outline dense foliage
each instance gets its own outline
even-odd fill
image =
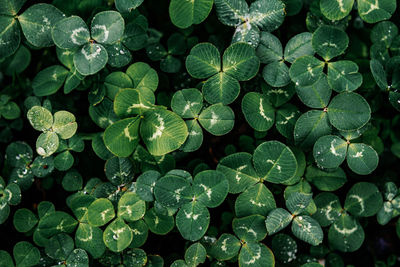
[[[400,165],[400,55],[399,14],[395,0],[45,0],[41,3],[31,0],[0,0],[0,267],[57,266],[79,267],[92,266],[283,266],[400,266],[400,227]]]

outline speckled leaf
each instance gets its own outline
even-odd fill
[[[259,214],[263,216],[267,216],[270,211],[276,208],[276,205],[274,197],[270,190],[262,183],[258,183],[249,187],[243,192],[238,196],[235,202],[235,212],[237,217],[243,217],[255,214]]]
[[[117,216],[123,219],[128,222],[130,222],[138,220],[144,216],[146,210],[146,206],[144,201],[140,199],[138,195],[136,193],[130,192],[128,191],[123,194],[118,203],[118,214]]]
[[[335,221],[329,229],[328,236],[329,243],[331,247],[340,251],[345,252],[352,252],[358,250],[361,246],[364,240],[365,235],[363,229],[358,221],[351,216],[346,213],[344,213]]]
[[[305,241],[305,242],[315,246],[319,245],[322,242],[324,234],[323,233],[321,227],[317,221],[306,215],[301,215],[303,216],[298,216],[293,219],[292,227],[292,231],[295,236],[301,240]]]
[[[383,202],[381,194],[378,189],[374,184],[365,182],[361,182],[354,184],[347,194],[345,202],[344,207],[348,212],[355,216],[360,217],[367,217],[375,215],[381,207]]]
[[[206,170],[196,174],[193,183],[193,193],[197,201],[198,201],[207,207],[214,208],[222,204],[226,197],[228,193],[229,187],[228,181],[223,173],[218,171],[212,170]]]
[[[241,246],[241,243],[234,235],[225,233],[224,232],[212,246],[211,249],[211,253],[216,259],[221,260],[227,260],[232,258],[238,255],[239,250]]]
[[[123,36],[125,25],[124,20],[119,12],[114,11],[103,11],[96,14],[93,18],[91,22],[91,35],[93,39],[100,43],[105,44],[112,44],[118,41]]]
[[[335,62],[331,63],[328,63],[328,82],[330,86],[334,91],[338,92],[349,91],[353,91],[357,89],[361,86],[363,80],[362,76],[358,71],[358,65],[354,62],[347,60],[344,60]]]
[[[219,136],[226,134],[232,130],[234,125],[235,116],[233,110],[229,107],[222,104],[214,104],[202,111],[199,117],[199,123],[203,126],[205,130],[214,135]]]
[[[245,244],[240,251],[238,260],[239,262],[239,266],[253,266],[257,267],[270,266],[274,266],[275,264],[275,260],[274,256],[272,252],[268,247],[261,243],[255,243],[251,242]]]
[[[368,23],[375,23],[379,21],[386,20],[390,18],[396,9],[396,0],[357,0],[358,11],[361,18]]]
[[[349,0],[345,1],[339,0],[322,0],[320,3],[320,8],[323,15],[330,20],[335,21],[341,20],[342,19],[346,17],[351,12],[354,2],[354,0]]]
[[[287,211],[284,209],[280,208],[276,208],[269,213],[265,221],[266,226],[268,234],[269,235],[271,235],[285,228],[289,225],[293,218],[291,214]]]
[[[350,169],[356,173],[362,175],[366,175],[372,173],[376,169],[378,165],[379,159],[377,152],[370,146],[362,143],[358,143],[354,144],[350,144],[348,149],[347,156],[347,162]]]
[[[89,205],[88,210],[88,221],[90,225],[96,227],[105,225],[115,217],[115,214],[114,207],[110,200],[109,200],[105,198],[99,198],[94,201]]]
[[[327,61],[344,53],[349,43],[349,39],[347,35],[344,31],[337,27],[325,25],[321,25],[313,34],[312,41],[312,45],[317,54],[324,58]]]
[[[85,76],[94,74],[98,72],[105,67],[108,60],[108,54],[106,49],[102,45],[95,43],[88,43],[81,48],[77,50],[74,55],[74,64],[78,72]]]
[[[268,100],[262,94],[254,92],[250,92],[245,95],[242,100],[242,111],[244,115],[246,120],[252,128],[258,131],[266,131],[270,129],[273,125],[275,120],[275,110]]]
[[[124,249],[128,247],[132,240],[133,236],[132,230],[130,228],[127,224],[125,224],[123,220],[119,218],[117,218],[107,226],[107,227],[104,231],[103,236],[103,240],[105,244],[111,251],[116,252],[120,252],[124,250]]]
[[[200,239],[206,232],[208,228],[210,221],[210,215],[208,210],[201,202],[193,201],[182,206],[178,212],[176,216],[176,225],[180,233],[184,239],[192,241],[196,241]]]
[[[244,241],[248,243],[251,242],[255,242],[263,240],[267,236],[267,231],[265,223],[265,217],[260,215],[251,215],[246,217],[240,218],[234,218],[232,223],[232,227],[234,232],[239,239]]]
[[[290,67],[289,72],[290,77],[293,82],[298,86],[309,86],[313,84],[319,80],[323,74],[323,69],[325,63],[310,55],[306,55],[297,58]]]
[[[90,39],[90,34],[87,26],[85,22],[80,17],[76,16],[70,16],[72,17],[65,18],[55,23],[52,29],[52,38],[56,46],[63,49],[72,49],[77,48],[83,45],[88,43]]]

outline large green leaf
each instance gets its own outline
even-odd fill
[[[396,9],[396,0],[357,0],[357,5],[359,14],[361,18],[365,21],[369,23],[375,23],[379,21],[386,20],[390,18]]]
[[[200,112],[203,105],[203,96],[198,89],[190,88],[192,89],[184,89],[176,92],[173,96],[171,102],[171,109],[177,114],[183,118],[194,118],[198,116]]]
[[[252,155],[244,152],[236,153],[223,158],[218,163],[217,170],[225,174],[229,184],[229,192],[234,194],[242,192],[250,186],[255,184],[260,181],[260,179],[257,174],[253,166],[252,161]]]
[[[259,176],[260,176],[267,181],[273,183],[281,183],[292,178],[296,174],[297,168],[297,163],[296,158],[290,148],[278,141],[270,141],[262,143],[258,146],[254,152],[253,156],[253,160],[254,166]]]
[[[353,144],[350,144],[348,148],[347,157],[347,163],[350,169],[356,173],[362,175],[366,175],[372,173],[376,169],[378,165],[379,159],[377,152],[370,146],[362,143],[357,143]]]
[[[361,246],[364,240],[365,235],[363,229],[358,221],[351,216],[345,213],[343,213],[332,225],[329,230],[328,235],[329,244],[333,248],[343,252],[352,252],[358,250]]]
[[[55,93],[60,89],[67,77],[68,73],[67,69],[59,65],[55,65],[46,68],[40,71],[35,77],[32,82],[33,93],[37,96],[46,96],[51,95]]]
[[[270,32],[275,30],[282,24],[286,14],[285,9],[285,4],[280,0],[257,0],[250,5],[249,20],[251,22],[258,26],[261,30]]]
[[[296,92],[300,100],[306,105],[311,108],[324,108],[328,106],[331,96],[332,90],[328,82],[326,75],[323,75],[317,82],[309,86],[296,86]]]
[[[178,208],[192,199],[192,190],[191,186],[187,180],[183,178],[170,175],[167,175],[157,181],[155,185],[154,192],[155,199],[164,206],[174,208]]]
[[[239,95],[240,89],[240,84],[236,79],[229,75],[223,72],[219,72],[207,80],[204,84],[202,88],[204,99],[211,104],[221,103],[225,105],[231,104]]]
[[[327,61],[342,54],[348,46],[349,42],[349,38],[345,32],[339,28],[333,26],[321,25],[313,34],[312,41],[312,45],[317,54],[324,58]]]
[[[313,214],[313,218],[317,220],[321,226],[325,227],[330,225],[334,222],[341,216],[342,212],[342,208],[339,199],[336,195],[332,193],[325,192],[317,195],[314,200],[317,207],[317,212]]]
[[[184,121],[176,114],[170,111],[161,108],[154,111],[147,112],[144,116],[140,129],[140,133],[143,141],[145,143],[148,150],[152,155],[159,156],[166,154],[179,148],[185,141],[188,135],[188,130]]]
[[[327,18],[333,21],[337,21],[342,19],[346,17],[351,12],[354,2],[354,0],[343,1],[341,0],[321,0],[320,3],[320,8],[323,15]]]
[[[353,91],[360,87],[363,81],[362,76],[358,71],[358,65],[352,61],[346,60],[334,62],[332,63],[328,63],[328,82],[331,88],[337,92],[349,91]]]
[[[306,55],[297,58],[290,67],[289,72],[290,77],[293,82],[298,86],[309,86],[313,84],[319,80],[323,74],[323,69],[325,63],[310,55]]]
[[[193,77],[198,79],[202,79],[207,78],[221,71],[221,58],[220,54],[218,50],[215,46],[210,43],[200,43],[192,48],[189,54],[186,59],[186,68],[189,74]]]
[[[127,157],[132,154],[136,147],[139,142],[139,130],[140,120],[138,117],[134,117],[121,120],[111,125],[105,130],[103,138],[105,146],[114,154],[120,157]]]
[[[63,49],[70,49],[77,48],[89,42],[90,38],[90,34],[86,24],[80,17],[76,16],[70,16],[72,17],[65,18],[55,23],[51,30],[52,38],[56,46]]]
[[[208,210],[201,202],[197,201],[193,201],[186,204],[181,207],[176,216],[176,225],[179,231],[183,238],[192,241],[196,241],[200,239],[206,232],[208,228],[210,221],[210,215]]]
[[[269,213],[265,221],[268,234],[271,235],[283,229],[289,225],[293,218],[291,214],[286,210],[281,208],[276,208]]]
[[[244,241],[248,243],[249,242],[255,242],[263,240],[266,237],[267,233],[265,222],[265,217],[260,215],[251,215],[246,217],[240,218],[234,218],[232,223],[232,227],[234,232],[239,239]]]
[[[172,23],[176,26],[180,28],[187,28],[193,24],[198,24],[205,20],[211,11],[213,4],[213,0],[201,0],[185,1],[183,2],[179,0],[171,0],[169,7],[169,13]]]
[[[15,18],[7,16],[0,15],[0,41],[1,39],[0,46],[0,58],[4,58],[13,54],[16,52],[19,46],[21,39],[21,35],[19,27],[19,24]]]
[[[39,3],[31,6],[20,15],[18,17],[22,30],[28,42],[34,46],[39,47],[48,47],[53,45],[51,30],[54,24],[61,20],[65,15],[58,9],[52,5],[43,3]]]
[[[115,217],[115,213],[113,205],[111,201],[105,198],[99,198],[94,201],[89,205],[88,210],[87,217],[88,215],[88,222],[89,222],[91,226],[97,227],[105,225]]]
[[[228,193],[229,187],[228,181],[223,173],[218,171],[210,170],[206,170],[196,174],[193,183],[193,192],[195,199],[207,207],[214,208],[222,204],[226,197]]]
[[[133,234],[131,228],[126,224],[125,224],[123,220],[119,218],[117,218],[111,223],[110,223],[104,231],[103,236],[103,240],[105,244],[111,251],[116,252],[120,252],[127,248],[131,242],[133,237]]]
[[[239,262],[239,266],[255,266],[259,267],[266,266],[274,266],[275,264],[275,260],[274,256],[272,252],[268,247],[261,243],[257,243],[252,242],[244,244],[240,252],[238,260]]]
[[[333,135],[326,135],[318,139],[314,145],[313,150],[313,155],[315,160],[318,165],[324,168],[333,169],[339,167],[345,159],[347,151],[347,142],[337,136]]]
[[[211,248],[211,252],[214,257],[219,260],[227,260],[232,258],[236,256],[238,253],[241,246],[241,243],[234,235],[223,233],[213,245]]]
[[[106,49],[102,45],[95,43],[88,43],[81,48],[77,50],[74,55],[74,64],[76,68],[79,73],[85,76],[94,74],[98,72],[105,67],[108,60],[108,54]]]
[[[124,31],[125,25],[124,20],[119,12],[113,11],[103,11],[96,14],[93,18],[91,22],[91,35],[93,39],[100,43],[105,44],[112,44],[116,42],[122,38]]]
[[[237,217],[243,217],[255,214],[259,214],[263,216],[267,216],[270,211],[276,208],[276,205],[274,197],[270,190],[262,183],[259,183],[249,187],[243,192],[238,196],[235,202],[235,212]]]
[[[249,44],[243,43],[234,43],[228,47],[225,51],[223,55],[222,68],[223,72],[231,76],[240,81],[245,81],[249,80],[254,77],[257,73],[259,68],[260,61],[257,56],[254,49]]]
[[[254,92],[250,92],[245,95],[242,100],[242,111],[244,115],[246,120],[252,128],[258,131],[266,131],[270,129],[273,125],[275,120],[275,110],[266,98],[262,94]]]
[[[323,237],[324,235],[322,230],[321,227],[317,221],[306,215],[302,215],[300,216],[296,216],[293,220],[292,227],[292,231],[295,236],[301,240],[302,240],[314,246],[316,246],[322,243]]]
[[[355,216],[363,217],[367,217],[375,215],[381,207],[383,202],[381,194],[378,189],[374,184],[365,182],[359,182],[352,186],[348,193],[346,197],[344,208],[350,213]]]
[[[344,131],[348,131],[360,129],[362,127],[370,120],[371,115],[371,111],[370,107],[368,103],[361,95],[351,92],[346,92],[336,95],[332,100],[328,107],[327,112],[330,122],[336,129]]]
[[[229,107],[222,104],[214,104],[202,111],[199,117],[199,122],[204,128],[206,130],[212,134],[218,136],[226,134],[232,130],[234,125],[235,116],[233,110]]]
[[[144,216],[146,210],[146,206],[144,201],[140,199],[138,195],[136,193],[130,192],[128,191],[123,194],[118,203],[118,216],[126,221],[130,222],[138,220]]]
[[[75,244],[77,248],[82,248],[95,258],[100,257],[104,252],[106,248],[103,239],[103,231],[97,227],[93,227],[88,224],[80,223],[76,231],[75,236]]]
[[[13,249],[13,255],[15,260],[16,266],[21,267],[25,267],[34,266],[39,263],[40,258],[40,254],[39,249],[34,246],[30,243],[26,241],[21,241],[17,243],[16,243]]]
[[[249,9],[248,5],[246,1],[240,0],[215,0],[215,5],[218,18],[224,25],[230,26],[234,26],[238,25],[245,20],[245,16],[249,13]]]

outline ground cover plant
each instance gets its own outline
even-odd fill
[[[395,0],[32,0],[0,0],[0,267],[57,266],[155,266],[193,267],[198,266],[301,266],[305,267],[380,266],[400,266],[400,180],[400,54],[399,13]]]

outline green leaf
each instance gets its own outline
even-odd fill
[[[171,0],[169,7],[169,13],[172,23],[176,26],[183,29],[187,28],[193,24],[198,24],[204,21],[207,17],[211,11],[213,4],[213,0],[199,0],[187,1],[183,2],[178,0]]]
[[[85,22],[80,17],[76,16],[70,16],[72,17],[65,18],[55,23],[51,31],[52,38],[56,46],[63,49],[72,49],[77,48],[83,45],[88,43],[90,39],[90,34],[87,26]]]
[[[175,224],[174,217],[172,216],[168,216],[156,213],[155,208],[151,208],[153,209],[148,210],[145,215],[144,220],[148,226],[151,232],[156,233],[154,234],[164,235],[171,231],[174,228]]]
[[[205,262],[207,254],[207,252],[203,245],[200,243],[195,243],[191,245],[190,245],[185,252],[185,259],[186,263],[190,266],[196,266],[200,264]]]
[[[122,38],[124,31],[125,25],[124,20],[119,12],[113,11],[103,11],[96,14],[93,18],[91,22],[91,35],[93,39],[102,44],[112,44],[116,42]]]
[[[131,88],[133,87],[133,83],[130,77],[126,74],[122,72],[118,71],[117,72],[113,72],[106,76],[105,79],[104,83],[106,91],[106,95],[112,100],[114,100],[117,93],[126,88]]]
[[[260,61],[257,56],[254,49],[249,44],[243,43],[234,43],[227,48],[224,53],[223,56],[222,68],[223,72],[231,76],[240,81],[246,81],[251,79],[257,74],[259,67]]]
[[[138,220],[144,216],[146,210],[146,206],[144,201],[140,199],[138,195],[136,193],[130,192],[128,191],[123,194],[118,203],[118,216],[126,221],[131,222]]]
[[[317,82],[312,85],[308,86],[296,86],[296,92],[300,100],[307,106],[311,108],[324,108],[328,106],[331,96],[332,90],[328,83],[327,77],[324,74]]]
[[[179,148],[185,141],[188,135],[188,130],[186,124],[179,116],[172,112],[164,109],[157,109],[157,110],[146,113],[142,122],[140,129],[140,134],[144,143],[145,143],[148,150],[152,155],[159,156],[166,154]]]
[[[25,267],[34,266],[39,263],[40,258],[40,254],[39,249],[34,246],[30,243],[25,241],[21,241],[16,244],[13,249],[13,255],[15,260],[16,266],[21,267]]]
[[[93,227],[88,224],[80,223],[76,231],[75,236],[75,244],[77,248],[81,248],[88,252],[94,258],[99,258],[105,251],[106,247],[103,241],[103,231],[97,227]]]
[[[11,165],[9,166],[16,167],[21,167],[25,166],[32,161],[33,153],[32,149],[27,143],[19,141],[11,143],[7,146],[5,154],[7,159],[7,163]],[[39,123],[34,125],[42,125],[42,124],[39,120]]]
[[[194,118],[198,116],[203,106],[203,96],[201,92],[197,89],[192,88],[190,89],[185,89],[177,91],[173,96],[171,102],[171,109],[177,114],[183,118]]]
[[[275,120],[275,110],[273,107],[264,95],[254,92],[249,92],[243,97],[242,102],[242,111],[244,115],[246,120],[252,128],[258,131],[266,131],[270,129],[273,125]]]
[[[129,67],[126,72],[127,74],[132,80],[134,88],[146,87],[154,92],[157,88],[159,81],[158,75],[157,72],[146,63],[142,62],[136,62]]]
[[[250,45],[255,49],[256,49],[259,43],[260,39],[260,31],[257,26],[251,23],[244,23],[242,24],[237,26],[233,36],[232,39],[232,44],[240,42],[241,43],[246,43]]]
[[[212,208],[217,207],[222,204],[226,197],[228,193],[229,187],[228,181],[225,177],[224,173],[218,171],[210,170],[207,170],[197,173],[193,182],[193,192],[195,199],[207,207]]]
[[[133,237],[133,235],[132,231],[128,225],[124,223],[123,219],[117,218],[112,222],[110,223],[104,231],[103,236],[103,240],[105,244],[111,251],[116,252],[120,252],[127,248],[131,242]]]
[[[322,243],[323,237],[324,235],[320,225],[319,225],[317,221],[306,215],[301,215],[303,216],[298,216],[293,219],[292,227],[292,231],[295,236],[301,240],[302,240],[314,246],[316,246]]]
[[[297,121],[294,130],[294,137],[295,143],[302,148],[310,147],[312,145],[317,141],[319,137],[330,134],[332,130],[331,126],[328,119],[327,113],[322,111],[315,110],[311,110],[301,115]]]
[[[303,212],[308,206],[312,200],[312,193],[296,192],[292,192],[286,199],[286,206],[288,209],[292,214],[293,215],[297,215]]]
[[[155,171],[146,171],[136,178],[136,192],[138,195],[142,200],[150,202],[150,201],[154,201],[154,198],[153,193],[156,182],[160,177],[161,176],[159,172]]]
[[[249,12],[249,8],[246,2],[247,1],[239,0],[215,0],[215,5],[218,18],[222,24],[229,26],[234,26],[238,25],[244,21],[246,16]]]
[[[362,19],[368,23],[375,23],[379,21],[386,20],[390,18],[396,9],[396,0],[374,0],[376,1],[368,0],[357,0],[357,5],[359,14]]]
[[[209,43],[201,43],[192,48],[190,53],[186,59],[186,67],[189,74],[195,78],[202,79],[207,78],[219,72],[221,67],[221,63],[220,54],[217,48],[213,45]]]
[[[132,230],[133,234],[133,238],[132,242],[129,247],[131,248],[138,247],[139,247],[145,244],[146,241],[148,236],[148,227],[144,220],[139,220],[137,221],[136,221],[129,223],[129,226]]]
[[[335,21],[341,20],[342,19],[346,17],[351,12],[354,2],[354,0],[345,1],[337,0],[322,0],[320,3],[320,8],[323,15],[330,20]]]
[[[96,227],[105,225],[115,217],[115,214],[114,207],[110,200],[109,200],[105,198],[99,198],[94,201],[89,205],[88,210],[88,221],[90,225]]]
[[[352,186],[348,193],[346,197],[344,208],[350,213],[355,216],[360,217],[367,217],[375,215],[379,210],[382,206],[383,201],[381,194],[378,189],[374,184],[365,182],[359,182]]]
[[[371,111],[370,107],[368,103],[361,95],[351,92],[347,92],[336,95],[332,100],[328,107],[327,111],[330,123],[338,130],[347,131],[356,130],[362,127],[370,120],[371,116]]]
[[[59,139],[57,134],[53,132],[46,132],[41,134],[40,135],[36,142],[36,151],[39,155],[43,157],[47,157],[51,155],[56,152],[59,146]]]
[[[370,66],[371,72],[376,82],[380,89],[385,90],[389,89],[388,88],[387,74],[383,66],[379,60],[373,59],[370,62]]]
[[[278,0],[257,0],[250,5],[249,20],[252,24],[253,23],[258,26],[261,30],[270,32],[276,30],[283,22],[286,14],[285,9],[285,5],[282,1]]]
[[[312,34],[308,32],[304,32],[299,34],[298,34],[291,38],[287,43],[284,52],[284,59],[289,62],[292,63],[298,58],[305,55],[313,56],[314,54],[315,53],[311,43],[312,38]]]
[[[271,33],[264,31],[260,33],[260,43],[256,49],[256,53],[259,58],[261,63],[267,64],[281,60],[282,60],[283,54],[283,50],[282,45],[279,39]]]
[[[280,134],[281,134],[285,137],[292,140],[296,121],[300,117],[300,113],[297,108],[293,105],[289,104],[285,104],[285,105],[278,109],[276,113],[276,128]]]
[[[239,239],[244,241],[248,243],[251,242],[255,242],[263,240],[267,236],[267,232],[265,224],[265,217],[258,215],[251,215],[246,217],[240,218],[234,218],[232,223],[232,227],[234,232]]]
[[[234,78],[232,76],[228,75],[223,72],[219,72],[207,80],[204,84],[202,88],[204,99],[211,104],[221,103],[225,105],[231,104],[239,95],[240,89],[240,85],[238,81]]]
[[[342,212],[342,208],[339,199],[335,194],[325,192],[323,193],[318,194],[314,200],[317,207],[317,212],[313,214],[313,218],[317,220],[322,227],[325,227],[330,225],[334,222],[340,217]]]
[[[192,201],[192,202],[184,204],[178,212],[176,216],[176,225],[180,233],[183,238],[192,241],[196,241],[200,239],[206,232],[208,228],[210,221],[210,215],[208,209],[200,202],[196,201]]]
[[[128,183],[128,182],[132,180],[134,173],[134,167],[131,160],[129,158],[113,157],[106,161],[105,168],[105,173],[108,180],[113,184],[117,186]]]
[[[263,216],[267,216],[270,211],[276,208],[276,205],[274,197],[270,190],[262,183],[258,183],[249,187],[242,193],[238,196],[235,202],[235,212],[236,216],[241,217],[250,216],[248,215],[258,214]]]
[[[203,126],[205,130],[214,135],[219,136],[226,134],[232,130],[234,125],[235,116],[233,110],[229,107],[222,104],[214,104],[202,111],[199,117],[199,123]]]
[[[177,208],[190,201],[192,197],[192,190],[190,185],[188,181],[182,177],[178,177],[167,175],[157,181],[154,190],[155,199],[163,205],[163,206],[173,208]]]
[[[22,232],[24,233],[29,231],[37,224],[38,220],[33,212],[25,208],[21,208],[23,209],[18,209],[14,214],[13,222],[14,226],[18,232]]]
[[[106,49],[102,45],[95,43],[88,43],[81,48],[77,50],[74,55],[74,64],[76,68],[79,73],[85,76],[94,74],[98,72],[105,67],[108,60],[108,54]]]
[[[124,89],[119,91],[115,97],[114,104],[114,110],[116,115],[123,118],[126,117],[130,117],[133,115],[143,115],[147,111],[154,109],[154,105],[149,100],[146,96],[145,91],[141,91],[137,89]],[[148,90],[150,95],[153,97],[152,91]]]
[[[65,15],[58,9],[52,5],[42,3],[31,6],[20,15],[18,17],[22,30],[28,42],[34,46],[39,47],[48,47],[53,45],[51,30],[54,24],[59,21],[62,20]]]
[[[21,190],[18,185],[13,183],[10,183],[5,187],[4,192],[4,198],[5,196],[7,200],[9,205],[18,205],[21,201]]]
[[[88,266],[89,264],[89,258],[85,250],[81,249],[74,249],[71,253],[66,260],[67,267],[68,266],[75,267]]]
[[[217,167],[217,171],[224,173],[228,181],[229,185],[229,192],[234,194],[242,192],[250,186],[255,184],[260,181],[260,179],[257,174],[253,166],[252,161],[252,155],[247,153],[242,152],[230,155],[221,159]]]
[[[241,243],[234,235],[225,233],[224,232],[212,246],[211,248],[211,252],[214,257],[219,260],[228,260],[236,256],[238,253],[241,246]]]
[[[54,166],[57,170],[61,171],[65,171],[69,169],[73,166],[74,162],[74,158],[70,152],[69,151],[65,151],[60,153],[54,158]],[[63,188],[68,191],[64,186],[63,184]],[[70,190],[73,191],[77,191],[75,190]]]
[[[371,32],[371,41],[374,43],[384,42],[386,45],[386,47],[390,47],[391,44],[398,34],[398,27],[393,23],[389,21],[383,21],[381,22],[376,24],[373,28]]]
[[[58,260],[66,260],[69,255],[70,255],[74,248],[74,242],[72,238],[68,235],[64,233],[60,233],[50,238],[48,242],[45,247],[45,251],[47,255],[53,259]]]
[[[353,91],[361,86],[363,80],[362,76],[358,71],[358,65],[351,61],[345,60],[334,62],[332,63],[328,63],[328,82],[331,88],[337,92],[349,91]]]
[[[349,39],[347,35],[344,31],[339,28],[333,26],[321,25],[313,34],[312,41],[312,45],[317,54],[324,58],[327,61],[344,53],[349,43]]]
[[[289,74],[292,81],[298,86],[308,86],[312,85],[320,79],[323,74],[323,69],[325,63],[310,55],[306,55],[297,58],[293,63],[289,70]]]
[[[285,228],[289,225],[293,218],[291,214],[287,211],[284,209],[280,208],[276,208],[269,213],[265,221],[266,226],[268,234],[269,235],[271,235]]]
[[[318,165],[324,168],[333,169],[339,167],[345,159],[347,151],[347,142],[337,136],[333,135],[326,135],[318,139],[314,145],[313,150],[313,155],[315,160]]]
[[[244,244],[240,252],[238,260],[240,266],[248,266],[248,265],[260,267],[263,266],[273,266],[275,265],[275,261],[274,256],[272,252],[268,247],[261,243],[255,243],[252,242]]]
[[[0,14],[5,15],[9,15],[13,16],[17,15],[17,14],[26,1],[27,0],[1,0],[0,3]]]
[[[103,138],[104,138],[104,143],[108,150],[114,154],[120,157],[127,157],[132,154],[139,142],[139,129],[140,121],[139,117],[134,117],[121,120],[111,125],[105,130]]]
[[[131,62],[132,60],[132,55],[128,48],[127,48],[120,42],[118,42],[111,45],[105,45],[109,58],[108,62],[107,63],[111,66],[116,68],[120,68],[125,66]]]
[[[21,35],[19,27],[19,24],[15,18],[7,16],[4,16],[0,15],[0,40],[2,40],[2,42],[0,42],[0,58],[4,58],[13,54],[16,52],[19,46],[21,39]]]
[[[263,143],[258,146],[254,152],[253,156],[253,160],[254,166],[259,176],[263,177],[263,179],[269,182],[274,183],[281,183],[292,178],[296,173],[297,167],[297,163],[296,158],[290,148],[278,141],[269,141]]]
[[[127,13],[131,12],[142,4],[144,0],[116,0],[115,3],[116,8],[119,12],[123,13]]]
[[[4,61],[6,66],[4,70],[4,74],[11,76],[14,74],[23,72],[29,65],[31,62],[31,54],[30,50],[23,45],[21,45],[15,53],[15,54],[10,57],[5,61]]]
[[[51,95],[55,93],[60,89],[68,75],[68,70],[63,67],[58,65],[54,65],[44,69],[39,72],[32,81],[32,85],[33,91],[36,96],[46,96]]]
[[[345,213],[343,213],[332,225],[329,230],[328,235],[329,244],[333,248],[343,252],[352,252],[358,250],[361,246],[364,240],[365,235],[363,229],[357,220],[351,216]]]
[[[13,267],[15,266],[12,258],[9,253],[3,250],[0,250],[0,266],[6,266]]]
[[[333,171],[325,171],[313,166],[309,166],[306,171],[305,178],[321,191],[335,191],[344,185],[347,181],[346,174],[340,167]]]
[[[379,159],[377,152],[370,146],[362,143],[356,144],[350,144],[348,149],[347,156],[347,162],[350,169],[354,172],[361,175],[367,175],[371,173],[376,169],[378,165]]]
[[[262,74],[265,81],[270,85],[274,87],[282,87],[287,85],[291,82],[289,75],[289,69],[286,64],[282,61],[278,61],[280,62],[274,62],[269,64],[264,67]]]
[[[75,121],[75,117],[72,113],[65,111],[59,111],[54,114],[54,121],[52,129],[63,139],[68,139],[72,137],[75,133],[77,129],[77,124]]]

